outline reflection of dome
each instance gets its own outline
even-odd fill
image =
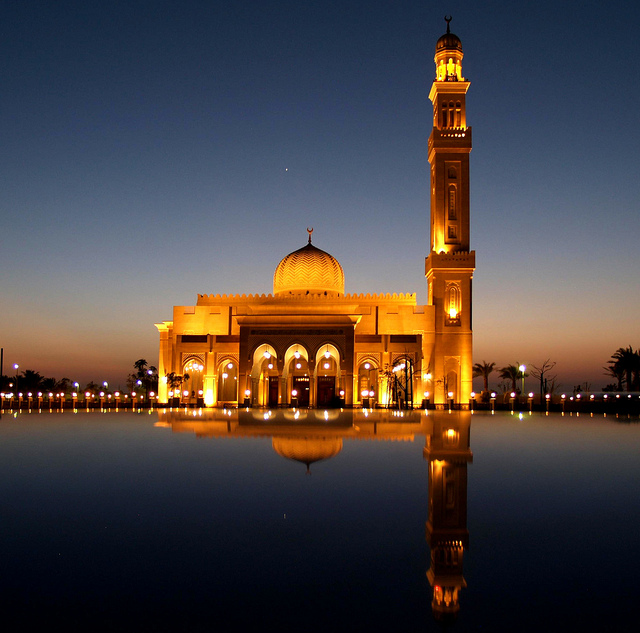
[[[274,273],[274,295],[307,294],[324,294],[332,296],[344,295],[344,272],[338,261],[329,254],[313,246],[309,237],[309,243],[300,249],[291,253],[281,260]]]
[[[314,438],[282,437],[273,436],[272,441],[272,445],[275,451],[280,455],[288,459],[299,461],[307,465],[307,472],[309,472],[309,468],[312,463],[333,457],[342,450],[343,443],[342,438],[338,437],[325,438],[321,437]]]

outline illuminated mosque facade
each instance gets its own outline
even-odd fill
[[[160,334],[158,403],[176,402],[208,406],[299,407],[326,408],[334,406],[347,407],[446,405],[468,406],[472,384],[472,360],[471,287],[476,255],[470,248],[469,159],[472,129],[466,123],[466,94],[470,84],[462,75],[463,45],[447,26],[447,32],[437,40],[435,56],[436,74],[429,96],[433,104],[433,128],[427,145],[430,168],[430,251],[424,262],[428,293],[427,305],[418,305],[415,294],[345,294],[345,274],[338,260],[312,243],[311,228],[305,245],[285,256],[275,268],[272,295],[243,295],[199,294],[195,305],[173,307],[173,320],[155,324]],[[180,385],[174,377],[189,375]]]

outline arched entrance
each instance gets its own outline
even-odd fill
[[[339,406],[340,402],[339,392],[340,358],[338,350],[331,344],[325,344],[319,348],[316,354],[316,369],[315,373],[316,381],[316,406],[319,408],[331,408]]]
[[[190,357],[185,362],[183,368],[183,376],[189,376],[183,383],[181,387],[184,401],[191,403],[196,403],[202,406],[203,390],[203,374],[204,366],[200,357]]]
[[[225,403],[237,402],[238,398],[238,367],[237,362],[233,359],[226,359],[219,364],[217,377],[218,385],[218,402]]]
[[[278,369],[277,353],[272,345],[265,343],[256,348],[253,354],[253,362],[251,374],[251,401],[254,405],[275,408],[279,406],[280,402],[280,380]]]
[[[284,381],[287,386],[287,399],[291,406],[298,407],[309,407],[311,399],[310,394],[311,387],[308,354],[307,349],[298,343],[289,347],[285,355],[284,371],[283,376]]]
[[[365,408],[373,408],[379,400],[380,396],[378,392],[379,382],[379,374],[377,365],[370,359],[366,359],[360,363],[358,368],[357,397]]]
[[[413,360],[409,355],[405,355],[395,358],[388,382],[389,397],[388,400],[391,405],[392,402],[397,409],[413,409]]]

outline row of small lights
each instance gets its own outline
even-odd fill
[[[269,351],[265,351],[263,355],[265,359],[270,360],[272,356]],[[301,355],[299,351],[294,352],[294,357],[298,360],[300,359]],[[323,367],[325,369],[330,369],[330,362],[324,362]],[[302,364],[298,361],[295,366],[297,370],[302,368]],[[326,359],[330,359],[330,352],[327,350],[324,355]],[[269,361],[268,365],[268,369],[273,369],[273,363]]]
[[[127,398],[130,397],[134,398],[143,394],[138,394],[135,392],[131,392],[131,394],[122,394],[118,391],[113,394],[107,394],[102,391],[98,394],[101,399],[114,397],[117,399],[121,397]],[[7,393],[3,392],[0,394],[0,398],[11,399],[17,395],[21,399],[26,396],[33,399],[34,395],[31,391],[25,394],[21,392],[15,394],[12,392]],[[38,392],[35,397],[42,398],[46,396],[50,398],[66,398],[66,394],[63,392],[57,393],[50,392],[48,393]],[[97,395],[88,391],[83,394],[87,398],[95,398]],[[71,395],[72,399],[77,399],[81,395],[74,391]],[[155,392],[150,392],[148,397],[152,398],[156,397]]]

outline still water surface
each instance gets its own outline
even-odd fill
[[[359,411],[342,418],[308,412],[297,418],[234,411],[193,417],[157,413],[54,413],[3,415],[0,421],[0,605],[6,621],[19,621],[22,628],[36,626],[68,630],[237,631],[266,628],[283,631],[567,631],[637,631],[637,583],[640,559],[640,423],[616,418],[497,414],[419,413],[398,418],[387,413],[365,417]],[[459,608],[455,621],[442,623],[433,616]],[[441,602],[434,605],[434,586]]]

